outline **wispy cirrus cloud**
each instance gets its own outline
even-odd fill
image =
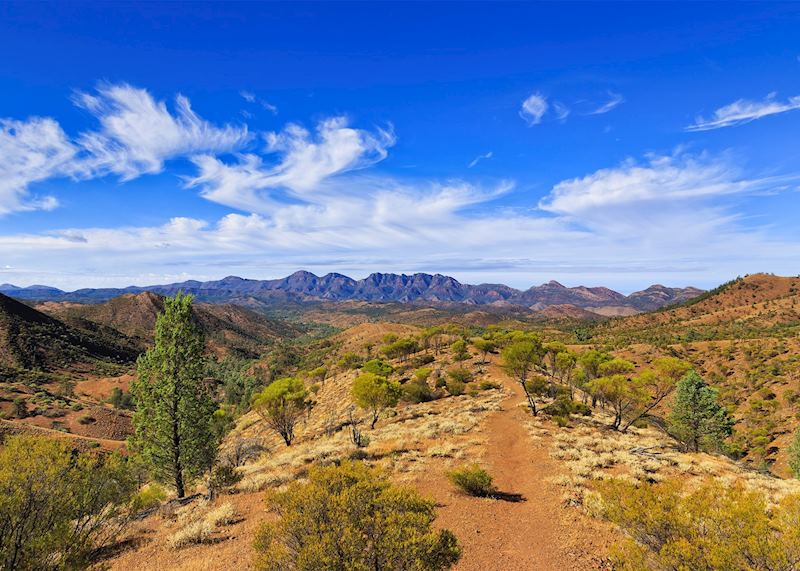
[[[290,124],[282,131],[265,134],[266,156],[276,155],[278,159],[272,164],[265,162],[265,156],[254,153],[241,155],[236,163],[227,163],[212,155],[199,155],[192,158],[199,171],[197,175],[187,180],[187,186],[200,188],[202,196],[212,201],[238,209],[260,212],[273,208],[277,199],[287,194],[295,199],[306,200],[317,191],[323,182],[333,177],[365,168],[382,160],[387,156],[389,148],[395,144],[395,136],[390,128],[371,131],[349,127],[345,117],[334,117],[319,122],[313,134],[300,125]]]
[[[608,92],[609,99],[605,102],[592,111],[587,114],[592,115],[598,115],[607,113],[611,111],[626,101],[621,94],[612,92]]]
[[[256,94],[250,91],[243,90],[239,92],[239,93],[242,98],[249,103],[256,103],[266,110],[271,112],[274,116],[278,114],[278,108],[274,105],[263,99],[257,97]]]
[[[487,160],[493,158],[493,153],[494,152],[490,151],[483,154],[477,156],[473,159],[467,164],[467,168],[472,168],[476,166],[480,162],[483,160]]]
[[[187,97],[177,95],[173,111],[168,108],[166,102],[156,100],[148,91],[125,84],[100,85],[95,93],[80,92],[75,95],[75,102],[86,109],[96,117],[100,124],[100,130],[83,132],[76,141],[85,155],[84,166],[100,174],[111,173],[117,174],[124,180],[130,180],[144,174],[153,174],[163,171],[164,161],[182,156],[211,152],[216,153],[233,151],[241,146],[251,138],[246,126],[214,125],[198,116],[193,110]]]
[[[71,176],[74,172],[73,161],[78,151],[77,147],[71,143],[59,124],[52,119],[35,117],[25,121],[5,119],[0,121],[0,216],[13,212],[40,209],[47,210],[55,208],[59,204],[53,196],[33,196],[29,190],[29,185],[57,176]]]
[[[778,101],[776,93],[770,93],[763,100],[759,101],[740,99],[717,109],[711,118],[697,117],[694,123],[686,127],[684,131],[695,132],[712,130],[744,124],[761,118],[794,110],[800,109],[800,95],[791,97],[784,101]]]
[[[145,174],[162,173],[166,161],[202,153],[222,153],[239,149],[253,138],[246,126],[215,125],[197,115],[186,98],[178,94],[172,110],[164,101],[156,100],[148,91],[125,84],[102,84],[93,92],[75,92],[73,102],[88,111],[99,123],[99,128],[85,131],[73,137],[69,136],[55,119],[47,117],[33,117],[26,120],[0,119],[0,216],[14,212],[42,209],[52,209],[58,206],[58,200],[51,196],[38,196],[31,193],[30,185],[54,178],[90,179],[114,174],[127,181]]]

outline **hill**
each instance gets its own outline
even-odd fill
[[[125,336],[100,327],[89,330],[78,329],[0,293],[0,367],[9,370],[20,369],[54,370],[80,364],[87,365],[99,362],[122,363],[132,362],[137,352]]]
[[[195,316],[205,333],[208,347],[215,354],[234,353],[251,359],[259,356],[264,347],[279,338],[290,338],[299,334],[297,328],[284,322],[279,322],[240,306],[199,303],[193,306]],[[135,294],[125,294],[103,303],[95,304],[58,303],[48,302],[38,305],[42,310],[51,315],[80,328],[106,327],[118,331],[132,340],[141,351],[151,343],[157,316],[163,311],[164,297],[150,292]]]
[[[765,274],[756,274],[734,280],[685,304],[657,312],[610,320],[593,327],[591,344],[614,348],[616,353],[641,364],[659,355],[674,355],[689,361],[704,378],[720,390],[720,395],[737,420],[735,446],[747,462],[768,466],[778,473],[788,475],[785,452],[800,416],[800,277],[782,277]]]
[[[412,275],[385,273],[374,273],[361,280],[355,280],[341,274],[331,273],[321,277],[305,271],[298,271],[285,278],[272,280],[254,280],[231,276],[215,281],[201,282],[194,280],[179,283],[117,289],[82,289],[70,293],[44,286],[21,288],[7,284],[0,286],[0,290],[20,299],[44,301],[76,301],[86,303],[97,303],[130,293],[152,292],[163,295],[173,295],[179,291],[195,295],[199,300],[217,303],[230,302],[245,305],[255,302],[268,303],[339,301],[395,302],[401,303],[424,302],[429,304],[452,303],[479,305],[506,304],[537,310],[554,305],[572,304],[583,309],[617,307],[623,307],[638,311],[645,311],[684,301],[703,292],[695,288],[672,288],[656,285],[628,296],[604,287],[567,287],[555,281],[521,290],[500,284],[465,285],[452,277],[436,274],[417,273]]]

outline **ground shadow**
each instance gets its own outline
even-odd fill
[[[521,494],[517,493],[502,492],[498,491],[493,493],[489,497],[499,500],[514,503],[524,502],[528,500]]]

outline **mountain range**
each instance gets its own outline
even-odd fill
[[[173,295],[179,291],[195,295],[198,300],[215,303],[233,303],[256,300],[263,303],[282,302],[357,301],[413,303],[458,303],[480,305],[519,306],[538,311],[550,306],[567,304],[609,315],[616,315],[654,310],[669,305],[686,301],[704,292],[694,287],[675,288],[654,285],[626,296],[606,287],[567,287],[555,281],[521,290],[500,284],[468,285],[446,275],[419,273],[412,274],[374,273],[359,281],[335,272],[321,276],[305,271],[298,271],[282,279],[256,280],[230,276],[220,280],[203,282],[193,280],[177,283],[140,287],[85,289],[68,292],[44,285],[35,285],[22,288],[9,284],[0,284],[0,293],[19,299],[41,301],[69,301],[83,303],[100,303],[125,294],[150,292],[162,295]]]

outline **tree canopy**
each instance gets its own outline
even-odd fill
[[[276,431],[284,440],[287,446],[291,445],[295,435],[294,430],[297,423],[302,417],[309,405],[307,399],[308,393],[302,380],[292,377],[276,380],[253,397],[252,407],[270,428]]]

